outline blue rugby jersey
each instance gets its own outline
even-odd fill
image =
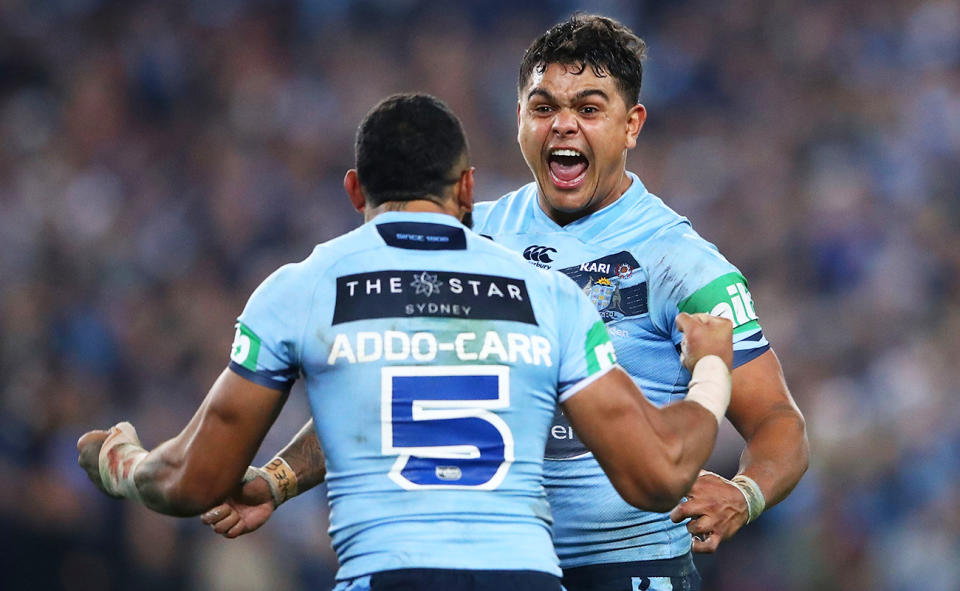
[[[252,381],[282,390],[302,375],[319,438],[326,454],[331,538],[340,563],[339,581],[391,569],[423,568],[532,570],[560,574],[550,536],[550,514],[542,484],[543,449],[557,405],[615,364],[611,344],[596,309],[571,280],[530,266],[518,255],[469,231],[453,218],[442,214],[389,212],[343,236],[318,246],[306,260],[280,268],[256,289],[239,319],[230,368]]]
[[[734,321],[734,367],[747,362],[770,348],[757,319],[745,278],[708,242],[699,236],[687,221],[646,190],[639,178],[628,172],[633,183],[620,199],[594,214],[560,227],[544,213],[537,202],[537,183],[528,184],[494,202],[478,203],[474,209],[475,231],[523,255],[532,265],[561,271],[575,281],[595,305],[607,327],[620,364],[654,404],[661,405],[684,397],[690,376],[680,362],[678,350],[682,336],[674,323],[679,311],[712,313]],[[558,410],[546,449],[545,484],[554,516],[554,544],[563,568],[595,564],[663,559],[679,556],[690,550],[691,538],[684,525],[671,523],[668,514],[639,511],[622,500],[588,450],[578,440],[563,415]]]

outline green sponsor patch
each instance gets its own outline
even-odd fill
[[[679,303],[679,311],[692,314],[704,312],[731,320],[734,326],[734,333],[739,333],[760,328],[750,292],[747,288],[747,281],[740,273],[731,272],[712,281]]]
[[[242,323],[238,322],[236,326],[235,338],[232,346],[231,355],[231,359],[235,362],[252,371],[256,371],[261,342],[254,332]]]
[[[597,321],[588,332],[586,337],[585,348],[588,376],[616,364],[616,357],[613,345],[610,340],[609,335],[605,326],[602,321]]]

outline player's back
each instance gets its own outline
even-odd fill
[[[257,338],[260,357],[277,356],[274,371],[295,367],[305,376],[316,428],[327,457],[328,496],[331,506],[331,536],[341,564],[340,579],[400,568],[533,570],[559,574],[550,538],[550,513],[541,484],[543,453],[559,391],[598,370],[595,358],[591,365],[586,339],[598,316],[573,283],[561,276],[531,267],[520,257],[466,230],[450,216],[394,212],[383,214],[357,230],[318,247],[306,261],[280,269],[258,289],[240,320],[251,335],[273,322],[287,325],[288,340],[277,339],[266,354],[266,339]],[[255,301],[272,302],[273,316],[256,312]]]

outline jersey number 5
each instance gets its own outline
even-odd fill
[[[505,366],[483,365],[460,365],[456,366],[403,366],[382,368],[382,402],[381,406],[382,448],[384,455],[399,455],[388,476],[403,489],[459,489],[492,490],[501,484],[514,458],[514,440],[508,424],[491,410],[507,408],[509,404],[509,368]]]

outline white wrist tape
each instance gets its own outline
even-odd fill
[[[708,355],[700,359],[694,367],[691,379],[688,385],[688,392],[685,399],[700,404],[716,417],[718,424],[722,421],[730,401],[731,391],[731,382],[730,373],[725,362],[717,355]]]
[[[98,459],[101,482],[104,488],[109,494],[141,502],[142,500],[134,479],[136,470],[148,453],[141,445],[135,429],[129,422],[121,422],[110,429],[110,433],[104,441]]]
[[[262,468],[249,466],[242,481],[247,482],[257,477],[261,477],[267,482],[276,507],[278,507],[287,500],[298,494],[298,479],[295,472],[283,458],[276,456]]]
[[[751,478],[742,474],[738,474],[731,479],[731,482],[739,489],[746,499],[748,510],[748,518],[746,524],[753,521],[765,510],[765,499],[759,485]]]

